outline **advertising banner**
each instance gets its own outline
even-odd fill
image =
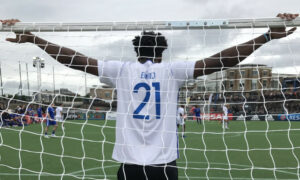
[[[235,115],[233,119],[233,120],[250,121],[250,120],[253,121],[274,121],[276,118],[273,117],[273,115],[256,115],[258,114],[252,115],[246,115],[246,117],[242,114],[238,115]]]
[[[87,120],[85,119],[92,120],[105,120],[105,113],[101,113],[103,112],[99,113],[88,113],[88,117],[86,119],[86,113],[78,113],[77,115],[77,119],[80,120]]]
[[[205,113],[207,114],[202,113],[201,115],[202,119],[207,120],[222,120],[223,118],[223,113]],[[233,115],[232,113],[228,113],[228,120],[232,120],[233,119]]]
[[[106,120],[116,120],[117,114],[116,112],[107,112],[106,115]]]
[[[278,114],[277,118],[276,119],[276,120],[281,121],[289,121],[287,120],[292,121],[300,121],[300,114]]]

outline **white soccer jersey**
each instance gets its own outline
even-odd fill
[[[179,107],[177,111],[177,124],[183,125],[184,123],[184,116],[183,118],[184,114],[184,108],[180,107]]]
[[[129,163],[143,165],[158,164],[167,163],[173,161],[178,158],[177,149],[176,117],[178,92],[180,87],[184,84],[186,80],[193,77],[194,68],[195,62],[152,63],[150,60],[143,64],[138,62],[102,61],[98,61],[98,70],[101,82],[108,84],[117,89],[117,109],[116,132],[116,140],[113,152],[113,159],[123,163]]]
[[[61,114],[63,110],[62,107],[58,106],[60,107],[57,107],[55,111],[56,115],[54,116],[58,117],[62,117]]]
[[[223,106],[223,118],[224,120],[228,120],[228,110],[226,106]]]

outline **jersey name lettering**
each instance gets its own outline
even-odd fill
[[[140,78],[143,79],[155,79],[156,77],[156,76],[155,72],[149,72],[151,73],[147,72],[142,72]]]

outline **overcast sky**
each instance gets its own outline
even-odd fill
[[[0,19],[17,18],[25,22],[91,22],[114,21],[138,21],[161,20],[187,20],[241,18],[255,18],[274,17],[280,12],[299,13],[300,1],[296,0],[277,1],[273,0],[171,0],[109,0],[105,1],[97,0],[24,0],[0,0]],[[68,88],[80,93],[84,94],[84,73],[68,69],[54,61],[40,49],[30,44],[14,44],[5,42],[5,37],[13,37],[13,33],[0,33],[0,50],[2,55],[0,58],[5,92],[17,92],[19,84],[18,67],[18,61],[21,61],[23,91],[27,93],[26,63],[28,64],[30,89],[34,91],[36,87],[36,71],[32,66],[32,56],[39,56],[46,59],[46,67],[42,73],[43,89],[53,90],[52,78],[52,67],[55,67],[55,88]],[[190,31],[162,32],[167,36],[170,47],[163,57],[168,60],[196,60],[211,55],[235,44],[243,42],[257,36],[266,31],[266,29],[253,30],[225,30],[221,32],[217,30],[209,31]],[[52,42],[70,47],[92,57],[103,60],[134,60],[135,56],[131,43],[131,39],[140,32],[129,32],[123,33],[117,32],[99,33],[36,33],[40,36]],[[300,68],[300,29],[284,40],[274,41],[264,46],[245,61],[245,63],[262,63],[273,67],[275,72],[299,74]],[[97,77],[87,76],[89,87],[100,84]]]

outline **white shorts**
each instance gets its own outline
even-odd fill
[[[182,125],[186,124],[185,123],[184,118],[179,117],[178,116],[176,120],[177,124]]]
[[[57,116],[56,115],[55,120],[59,122],[63,122],[63,118],[61,116]]]

